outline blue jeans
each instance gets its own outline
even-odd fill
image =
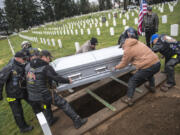
[[[133,97],[135,90],[135,88],[141,85],[147,81],[149,81],[150,87],[155,87],[155,81],[153,75],[157,73],[158,72],[159,72],[161,64],[159,63],[161,62],[159,62],[155,64],[150,67],[145,69],[141,69],[136,72],[129,80],[128,83],[128,87],[127,96],[131,98]]]

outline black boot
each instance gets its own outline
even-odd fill
[[[54,117],[49,121],[48,122],[49,126],[51,126],[57,122],[59,118],[58,117]]]
[[[74,126],[77,130],[79,128],[87,122],[89,120],[86,118],[81,119],[80,116],[78,119],[74,121]]]
[[[33,128],[33,126],[25,126],[25,127],[20,129],[21,134],[22,133],[31,131]]]
[[[145,83],[144,85],[146,89],[147,88],[151,93],[155,93],[156,92],[155,87],[148,85],[150,84]]]

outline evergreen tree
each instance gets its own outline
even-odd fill
[[[44,20],[47,22],[54,21],[55,20],[54,9],[53,0],[41,0],[42,6],[43,6],[43,10],[44,14],[43,12],[44,16]]]
[[[98,0],[99,4],[99,9],[100,11],[105,10],[105,1],[103,0]]]
[[[111,9],[112,7],[112,0],[105,0],[106,5],[105,3],[106,6],[106,9]]]
[[[20,29],[22,25],[22,21],[20,20],[22,20],[22,16],[19,14],[21,13],[20,8],[20,0],[5,0],[5,6],[4,10],[5,9],[6,16],[7,22],[8,20],[10,30],[14,31],[16,29],[18,32],[19,30]]]
[[[3,9],[0,9],[0,31],[4,32],[2,31],[6,32],[7,36],[9,34],[8,31],[9,33],[8,28],[8,23],[6,19],[5,13]],[[1,33],[4,34],[6,33]]]
[[[82,10],[80,10],[82,14],[85,14],[89,13],[90,9],[90,4],[88,0],[80,0],[80,9]]]

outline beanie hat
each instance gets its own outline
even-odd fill
[[[151,38],[150,44],[151,42],[151,45],[154,41],[154,40],[158,38],[160,36],[157,34],[153,34]]]
[[[92,37],[90,41],[91,43],[91,45],[97,45],[98,42],[96,38]]]

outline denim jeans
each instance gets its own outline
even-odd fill
[[[148,68],[144,69],[140,69],[129,79],[128,83],[128,87],[127,96],[131,98],[133,97],[135,90],[135,88],[139,86],[144,83],[144,82],[149,81],[150,87],[155,87],[155,81],[153,75],[157,73],[158,72],[159,72],[161,64],[160,63],[160,62],[157,63]]]

